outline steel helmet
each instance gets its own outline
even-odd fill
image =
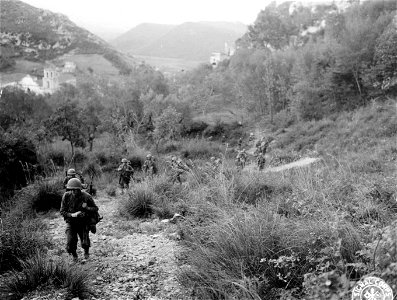
[[[123,163],[128,163],[128,160],[125,158],[124,158],[120,161]]]
[[[79,179],[75,178],[70,179],[67,183],[66,188],[69,189],[77,189],[81,190],[82,189],[82,185]]]
[[[75,169],[71,168],[72,169],[68,169],[67,174],[69,176],[77,175],[76,174],[76,173]]]
[[[151,158],[152,156],[150,153],[146,155],[146,158]]]
[[[174,157],[173,155],[171,158],[172,161],[175,161],[176,159],[175,155]]]
[[[210,159],[211,161],[215,161],[215,157],[212,156]]]

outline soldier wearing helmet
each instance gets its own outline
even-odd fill
[[[157,172],[157,167],[155,161],[155,160],[151,154],[149,152],[146,157],[146,159],[142,167],[142,170],[147,177],[152,178]]]
[[[73,256],[74,261],[77,261],[78,257],[77,252],[77,246],[78,238],[80,238],[81,246],[84,250],[84,255],[85,259],[89,259],[89,250],[90,246],[89,231],[94,231],[94,229],[91,225],[90,220],[92,214],[97,214],[98,208],[93,199],[90,195],[82,190],[82,185],[79,179],[73,178],[68,181],[66,188],[67,189],[62,198],[60,212],[66,222],[66,236],[67,238],[66,249],[69,254]]]
[[[120,172],[119,179],[119,183],[121,190],[121,194],[124,194],[124,189],[128,189],[131,178],[133,175],[134,171],[132,167],[128,164],[128,160],[125,158],[124,158],[121,160],[122,164],[118,167],[117,171]]]
[[[66,186],[69,180],[73,178],[78,178],[83,186],[83,188],[87,188],[86,187],[84,183],[84,179],[83,176],[79,173],[76,172],[75,169],[71,168],[67,170],[66,176],[63,182],[64,187],[66,190]]]
[[[174,155],[171,159],[171,165],[172,175],[171,179],[172,183],[179,182],[181,185],[182,183],[181,175],[187,171],[189,171],[189,168],[184,164],[180,158],[176,158]]]
[[[249,141],[251,141],[255,140],[255,137],[253,132],[251,132],[249,136]]]
[[[238,151],[238,153],[235,160],[236,166],[241,169],[243,169],[245,166],[247,159],[248,156],[245,149],[241,149],[243,150]]]

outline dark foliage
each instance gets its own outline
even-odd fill
[[[29,180],[33,179],[38,165],[38,160],[34,143],[27,137],[20,134],[6,133],[0,135],[0,189],[1,193],[5,192],[9,190],[21,188],[27,184]]]

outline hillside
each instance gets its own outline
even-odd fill
[[[121,51],[123,51],[135,53],[148,46],[155,41],[160,38],[171,30],[176,27],[176,25],[158,24],[146,23],[142,23],[123,34],[111,41],[111,44]]]
[[[112,63],[119,71],[124,72],[129,68],[126,58],[108,44],[88,31],[79,27],[69,20],[66,16],[31,6],[21,1],[15,0],[6,0],[1,2],[0,11],[1,22],[0,43],[2,54],[0,68],[2,70],[12,67],[14,59],[23,59],[33,61],[42,62],[56,58],[67,53],[78,54],[99,54]]]
[[[230,46],[247,31],[247,27],[240,23],[216,22],[187,22],[176,26],[170,25],[146,24],[141,24],[115,40],[112,43],[117,49],[137,55],[182,59],[206,61],[208,60],[212,52],[224,51],[226,41]]]

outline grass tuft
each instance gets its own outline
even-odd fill
[[[20,261],[20,264],[23,270],[13,270],[8,273],[7,279],[1,287],[1,292],[5,295],[11,295],[15,299],[20,299],[27,293],[33,291],[38,287],[57,288],[66,288],[68,292],[68,297],[73,298],[75,297],[86,298],[94,293],[90,286],[89,282],[91,275],[89,271],[76,264],[69,264],[62,260],[53,261],[44,255],[37,253],[29,259],[24,261]]]
[[[153,212],[152,206],[156,200],[156,195],[146,183],[142,183],[144,184],[137,185],[134,190],[129,193],[127,198],[122,200],[119,206],[119,210],[121,214],[128,217],[141,218],[146,218],[150,216]]]

